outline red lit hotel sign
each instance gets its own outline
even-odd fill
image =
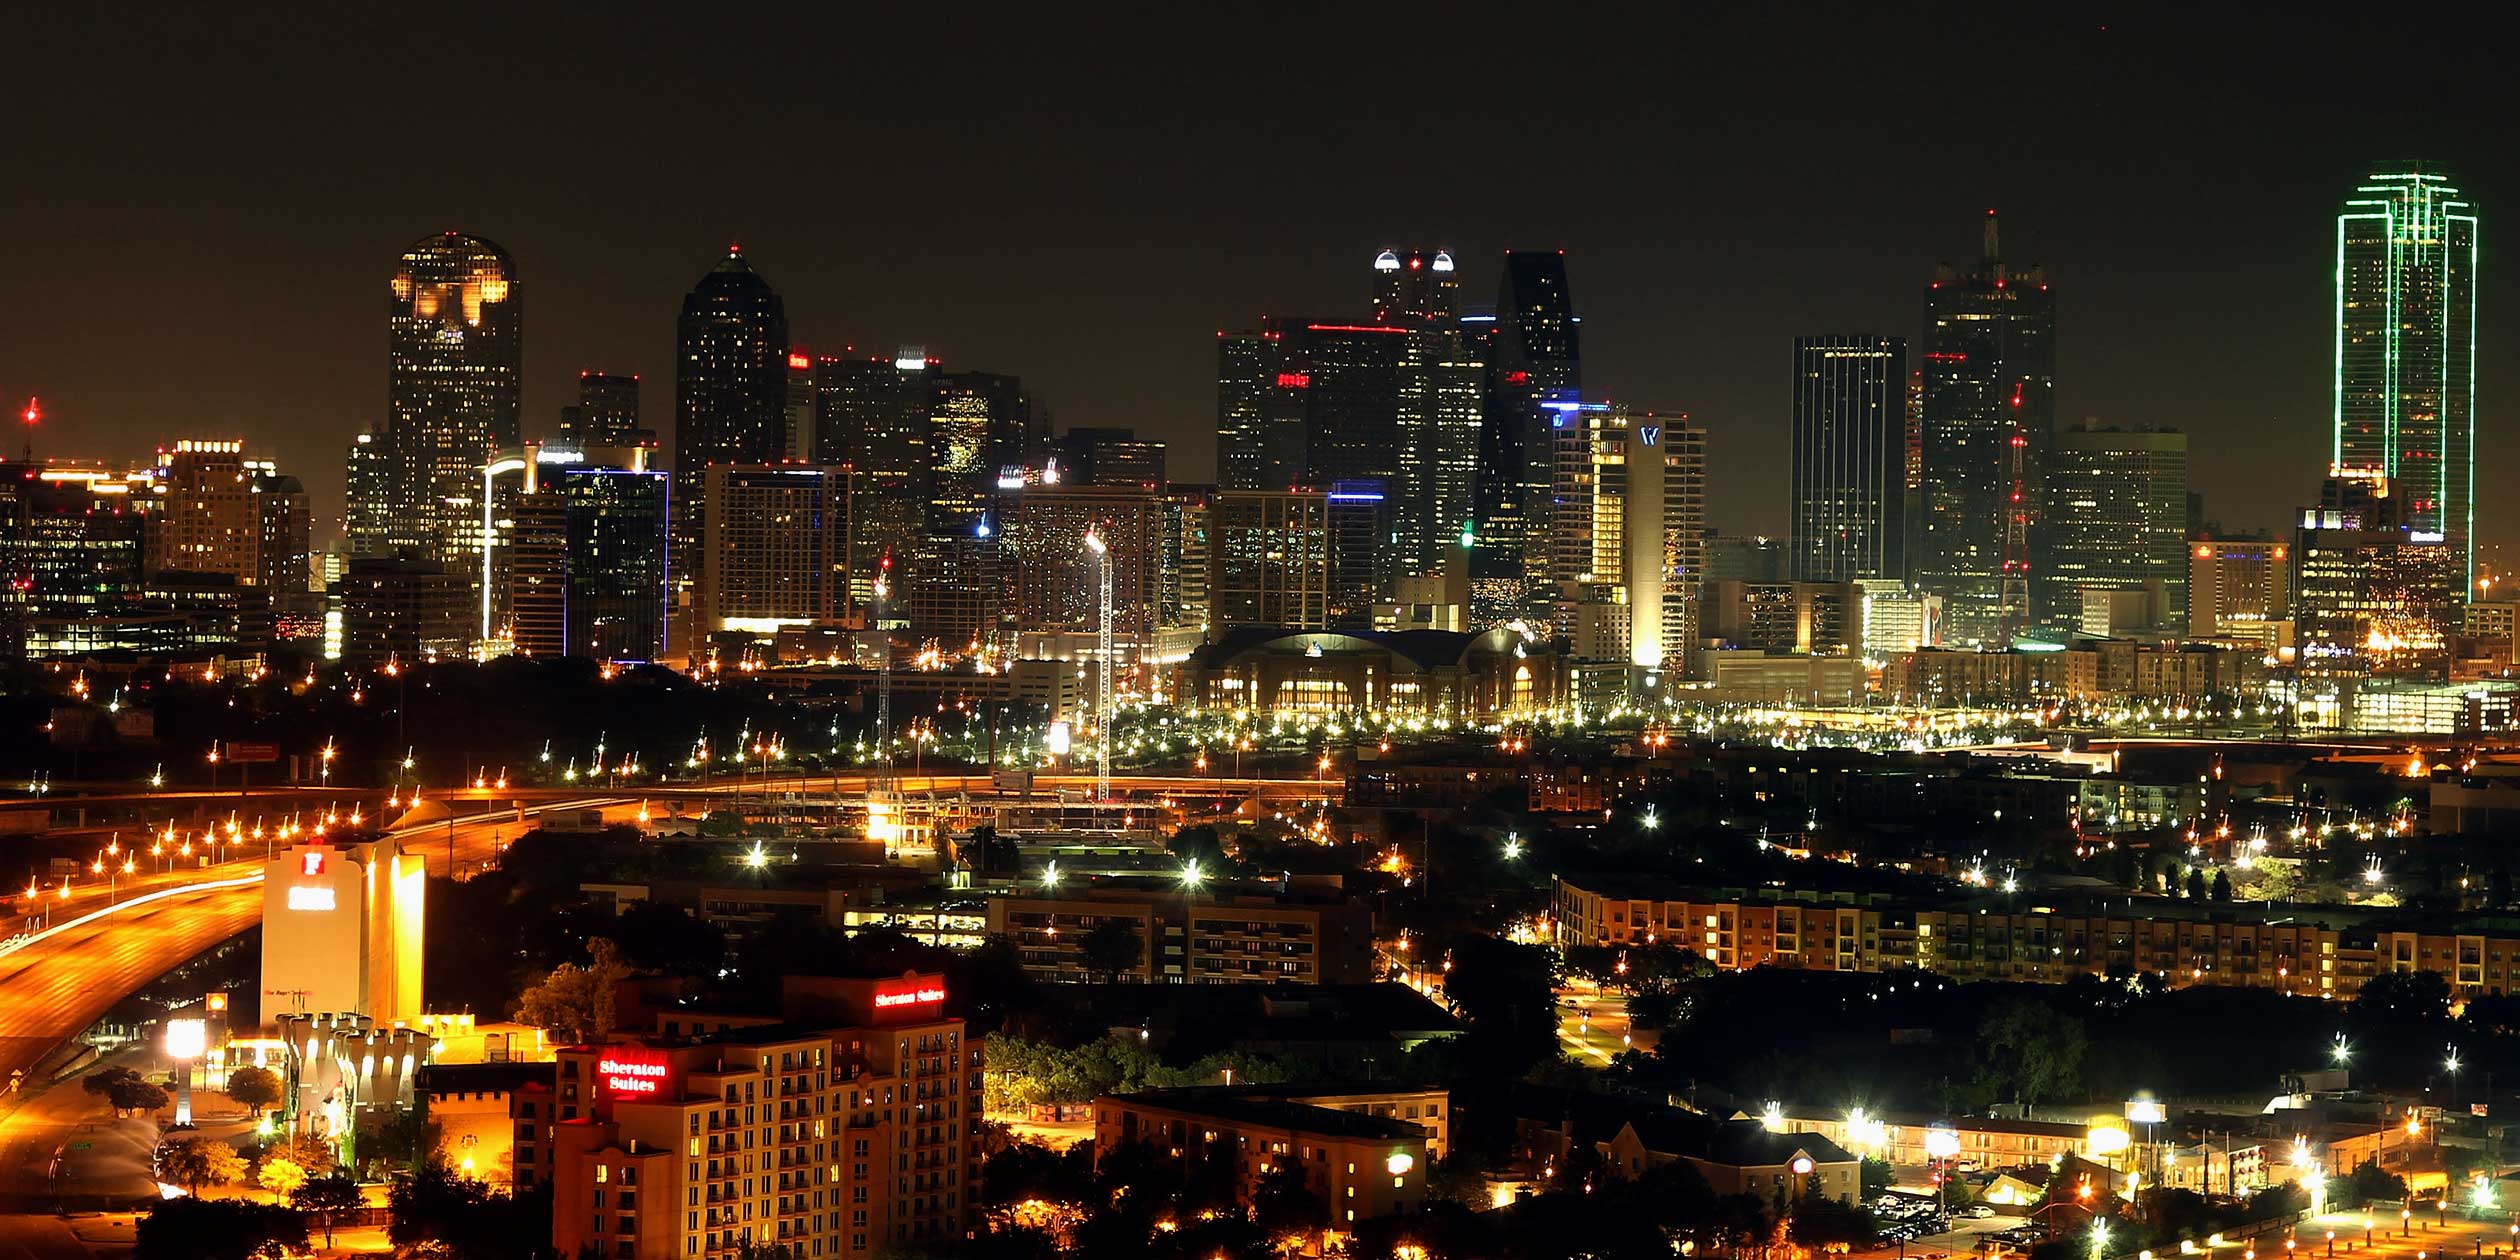
[[[278,761],[279,756],[278,744],[266,742],[230,742],[224,743],[221,750],[224,760],[235,763],[270,763]]]
[[[603,1054],[596,1063],[596,1074],[607,1093],[619,1097],[643,1097],[663,1094],[669,1075],[669,1067],[664,1054],[615,1048]]]
[[[940,980],[905,978],[899,980],[880,982],[875,986],[872,1002],[876,1012],[882,1016],[899,1017],[940,1014],[946,992]]]

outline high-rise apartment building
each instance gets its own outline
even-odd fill
[[[479,551],[482,511],[478,470],[490,453],[520,441],[521,302],[514,263],[504,249],[486,240],[451,231],[419,240],[405,250],[390,282],[389,407],[385,425],[353,443],[349,470],[351,489],[345,532],[353,556],[411,556],[467,573],[466,561]]]
[[[2054,301],[2041,269],[2013,270],[2001,258],[1995,218],[1990,212],[1985,224],[1983,256],[1975,269],[1960,273],[1945,265],[1925,293],[1925,342],[1922,355],[1917,544],[1909,562],[1916,583],[1944,597],[1947,641],[1991,643],[2027,627],[2040,495],[2038,478],[2054,425]]]
[[[1791,574],[1796,580],[1836,582],[1905,577],[1906,384],[1905,341],[1896,337],[1830,336],[1797,338],[1792,409],[1792,485]]]
[[[2473,593],[2474,476],[2478,219],[2475,207],[2442,174],[2402,166],[2369,175],[2337,217],[2332,469],[2386,477],[2410,532],[2441,537],[2456,557],[2454,601]]]
[[[848,568],[849,474],[845,469],[827,466],[716,464],[704,472],[701,549],[704,559],[696,604],[699,632],[739,631],[768,636],[783,626],[835,625],[848,610]]]
[[[2052,631],[2069,629],[2081,620],[2084,591],[2139,591],[2158,583],[2168,605],[2160,611],[2162,626],[2186,625],[2188,617],[2188,447],[2186,435],[2174,429],[2073,426],[2053,435],[2045,478],[2045,565],[2037,574],[2035,597],[2040,627]]]
[[[518,1090],[511,1098],[516,1182],[552,1186],[554,1250],[615,1260],[684,1260],[780,1247],[802,1256],[844,1259],[960,1245],[974,1216],[980,1157],[982,1051],[946,1009],[947,981],[936,974],[906,974],[879,980],[787,976],[776,1014],[663,1010],[647,1028],[559,1051],[549,1079]]]
[[[1574,313],[1563,251],[1513,251],[1506,254],[1485,348],[1486,396],[1479,445],[1472,580],[1475,625],[1519,618],[1546,601],[1549,537],[1555,523],[1551,500],[1554,471],[1554,421],[1563,414],[1547,404],[1575,402],[1580,396],[1580,320]]]
[[[634,374],[619,374],[588,370],[580,373],[578,402],[562,407],[559,422],[559,435],[564,443],[598,446],[652,446],[657,441],[653,430],[641,427],[640,378]]]
[[[1559,590],[1560,624],[1572,626],[1587,619],[1586,606],[1611,605],[1626,609],[1626,662],[1643,670],[1676,673],[1698,637],[1699,588],[1705,579],[1704,535],[1705,431],[1682,413],[1658,413],[1611,403],[1556,403],[1554,505],[1557,521],[1551,533],[1551,576]]]
[[[789,329],[782,299],[734,245],[683,299],[677,323],[674,500],[684,519],[674,527],[674,551],[686,559],[676,565],[685,583],[705,580],[703,553],[698,548],[707,467],[712,464],[763,464],[788,457],[786,408]]]

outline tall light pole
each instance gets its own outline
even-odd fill
[[[1096,651],[1098,660],[1096,688],[1097,762],[1096,799],[1099,804],[1110,800],[1111,767],[1111,749],[1114,736],[1113,713],[1113,585],[1112,562],[1108,546],[1096,527],[1089,527],[1085,537],[1086,546],[1097,561],[1099,594]]]

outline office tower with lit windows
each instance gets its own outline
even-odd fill
[[[815,390],[813,356],[801,349],[792,348],[785,357],[784,429],[783,458],[801,462],[811,461],[815,447],[814,426]]]
[[[2034,599],[2039,627],[2052,633],[2069,631],[2081,621],[2084,592],[2159,590],[2167,605],[2156,610],[2161,627],[2187,625],[2189,564],[2187,523],[2189,454],[2186,434],[2173,429],[2100,427],[2077,424],[2055,434],[2048,452],[2043,513],[2046,562],[2036,575]]]
[[[2288,623],[2292,615],[2290,544],[2261,536],[2245,537],[2197,536],[2191,540],[2189,555],[2188,627],[2191,636],[2274,638],[2276,623]]]
[[[1204,631],[1210,621],[1210,559],[1213,506],[1217,491],[1214,486],[1176,484],[1169,486],[1161,498],[1163,516],[1159,538],[1157,618],[1160,627]]]
[[[674,502],[683,519],[674,525],[674,551],[685,560],[675,565],[681,583],[699,583],[707,555],[699,546],[708,465],[715,464],[760,464],[788,456],[786,411],[789,329],[782,299],[734,245],[724,256],[683,298],[677,323],[674,459]]]
[[[1473,624],[1486,625],[1518,618],[1547,601],[1548,537],[1554,525],[1551,498],[1554,470],[1553,421],[1563,414],[1547,405],[1580,398],[1580,320],[1574,313],[1563,251],[1511,251],[1505,257],[1495,310],[1487,320],[1484,404],[1478,458],[1473,566]]]
[[[1707,433],[1682,413],[1659,413],[1610,403],[1555,403],[1553,501],[1555,521],[1550,533],[1550,574],[1558,590],[1558,622],[1599,659],[1623,645],[1625,661],[1646,677],[1675,675],[1696,643],[1701,587],[1706,577],[1704,508]]]
[[[269,589],[275,608],[308,607],[311,520],[307,494],[298,477],[263,471],[252,478],[256,540],[252,584]]]
[[[872,600],[875,576],[884,555],[906,563],[923,534],[931,483],[932,412],[938,398],[941,369],[923,347],[911,346],[888,356],[821,356],[816,361],[815,462],[825,466],[844,466],[852,471],[849,559],[852,597],[860,605]]]
[[[1789,541],[1792,577],[1798,581],[1834,582],[1905,578],[1906,481],[1906,358],[1903,338],[1870,336],[1823,336],[1796,339],[1792,412],[1792,527]]]
[[[1974,269],[1959,273],[1946,264],[1925,292],[1925,333],[1921,369],[1917,543],[1908,560],[1914,582],[1944,599],[1947,642],[1995,643],[2028,626],[2039,503],[2038,477],[2053,429],[2055,330],[2054,298],[2040,268],[2014,270],[2001,258],[1995,218],[1985,220],[1982,258]]]
[[[1464,534],[1473,532],[1485,382],[1484,327],[1475,332],[1461,320],[1456,263],[1448,251],[1386,250],[1374,258],[1374,318],[1377,325],[1407,330],[1398,371],[1395,434],[1398,445],[1389,480],[1396,576],[1416,576],[1439,571]]]
[[[1162,494],[1152,487],[1061,484],[1027,487],[1008,496],[1006,535],[1012,572],[1010,595],[1017,630],[1029,640],[1036,635],[1091,635],[1099,620],[1100,562],[1084,542],[1089,529],[1103,539],[1112,568],[1114,629],[1123,641],[1142,643],[1157,625],[1164,514]]]
[[[520,440],[521,302],[514,263],[502,248],[486,240],[451,231],[419,240],[404,251],[389,284],[389,384],[386,422],[353,447],[345,535],[354,556],[408,555],[461,569],[480,544],[479,468],[490,453]]]
[[[1219,488],[1229,490],[1285,489],[1301,478],[1303,469],[1303,396],[1299,379],[1285,370],[1283,334],[1265,327],[1248,333],[1218,333],[1217,467]]]
[[[1300,629],[1371,628],[1375,594],[1386,582],[1385,550],[1380,541],[1389,526],[1379,484],[1346,481],[1324,490],[1218,491],[1209,502],[1209,640],[1236,626],[1267,626]]]
[[[564,443],[586,446],[653,446],[657,440],[653,430],[641,427],[640,378],[634,374],[617,374],[589,370],[580,373],[578,401],[561,409],[558,434]]]
[[[10,461],[0,463],[0,655],[38,657],[75,654],[94,635],[78,628],[84,623],[100,623],[131,611],[142,599],[146,580],[147,524],[142,505],[148,498],[149,480],[97,468]]]
[[[2413,529],[2409,503],[2387,478],[2368,472],[2345,471],[2325,479],[2319,506],[2301,509],[2293,541],[2292,594],[2299,662],[2304,673],[2330,675],[2440,675],[2445,668],[2449,635],[2461,627],[2457,555],[2437,532]]]
[[[2473,590],[2476,408],[2477,210],[2443,174],[2401,164],[2371,175],[2343,204],[2336,226],[2333,437],[2330,467],[2341,472],[2385,476],[2413,534],[2439,536],[2456,556],[2454,599],[2465,599]]]

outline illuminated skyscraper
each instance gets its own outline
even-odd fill
[[[490,453],[520,441],[521,304],[513,261],[503,249],[488,241],[451,231],[422,239],[405,250],[390,283],[389,408],[385,425],[353,451],[346,534],[353,556],[409,555],[459,568],[478,548],[481,523],[478,470]]]
[[[674,444],[674,544],[678,583],[697,583],[702,576],[694,570],[703,511],[704,472],[709,463],[754,464],[786,458],[786,380],[789,331],[782,300],[734,245],[683,299],[677,326],[676,405]]]
[[[1796,339],[1793,401],[1791,570],[1794,580],[1836,582],[1905,577],[1906,415],[1905,341],[1899,337],[1839,336]]]
[[[1983,257],[1975,270],[1957,274],[1946,264],[1925,295],[1917,547],[1909,562],[1917,585],[1945,597],[1948,642],[1992,642],[2027,626],[2041,466],[2053,428],[2054,303],[2040,268],[2014,272],[2000,257],[1995,218],[1985,221]]]
[[[2394,173],[2374,174],[2346,201],[2337,219],[2334,399],[2332,467],[2338,471],[2384,475],[2400,500],[2409,531],[2438,536],[2452,551],[2462,599],[2473,584],[2477,212],[2441,174],[2394,166]]]
[[[1580,319],[1574,314],[1563,251],[1513,251],[1506,254],[1486,357],[1487,394],[1480,441],[1473,599],[1488,615],[1473,614],[1480,623],[1545,593],[1553,466],[1551,401],[1574,401],[1580,394]],[[1519,596],[1483,600],[1478,590],[1520,584]]]
[[[1623,660],[1645,673],[1676,673],[1696,644],[1701,586],[1706,579],[1704,511],[1706,431],[1679,413],[1661,414],[1619,405],[1555,403],[1550,575],[1557,584],[1561,626],[1573,633],[1579,656]]]

